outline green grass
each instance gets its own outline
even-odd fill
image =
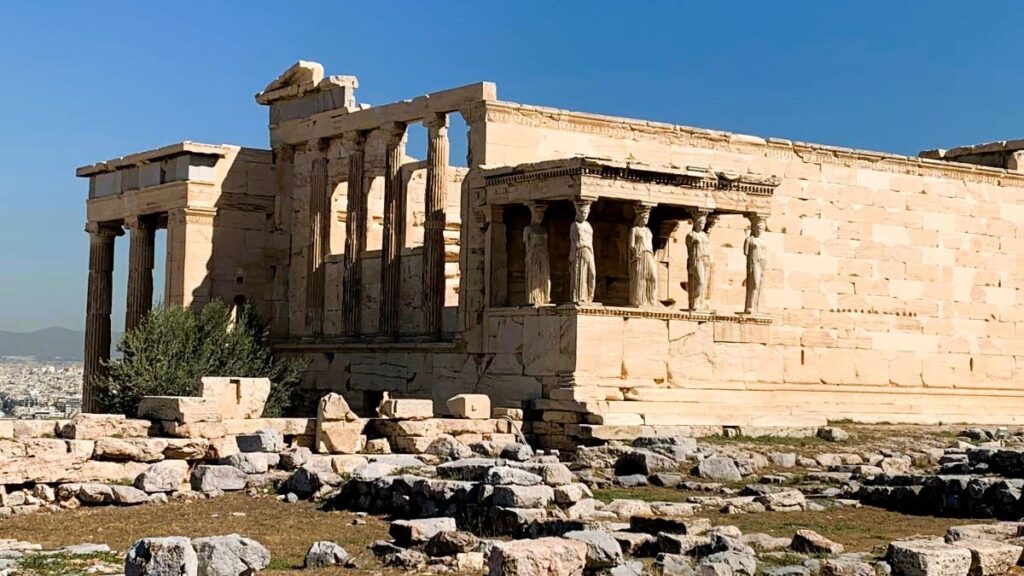
[[[123,556],[115,551],[76,555],[63,553],[57,554],[29,554],[19,559],[19,567],[24,573],[39,576],[62,576],[82,574],[86,574],[87,569],[99,563],[109,564],[116,568],[122,567],[124,562]]]
[[[684,502],[693,493],[670,488],[649,486],[636,488],[613,487],[592,490],[595,498],[603,502],[608,502],[618,499],[632,499],[650,502]]]

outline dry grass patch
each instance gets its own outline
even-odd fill
[[[108,507],[88,508],[57,513],[19,516],[3,521],[2,532],[4,538],[13,538],[41,544],[48,549],[87,542],[108,544],[120,557],[136,539],[153,536],[179,536],[198,537],[236,533],[255,539],[271,550],[272,557],[271,569],[263,574],[285,574],[301,567],[306,551],[315,540],[329,540],[337,542],[353,555],[363,552],[371,541],[387,538],[388,522],[372,516],[364,517],[365,524],[354,526],[355,514],[347,512],[323,512],[310,502],[285,504],[270,496],[256,498],[236,493],[217,498],[195,501],[177,501],[162,505],[147,505],[136,507]],[[375,570],[368,573],[395,574],[399,572]],[[327,569],[316,573],[333,573]]]

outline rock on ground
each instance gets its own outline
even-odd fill
[[[839,554],[843,552],[844,548],[841,544],[834,542],[815,532],[810,530],[803,529],[796,532],[790,545],[791,549],[797,552],[801,552],[811,554],[818,554],[822,553],[833,554]]]
[[[623,555],[621,547],[617,540],[607,532],[599,530],[568,531],[563,537],[584,542],[587,546],[586,566],[588,570],[594,570],[614,567],[623,561]]]
[[[198,558],[188,538],[182,537],[167,537],[165,538],[144,538],[135,542],[126,555],[125,564],[125,576],[198,576]]]
[[[726,457],[713,457],[702,460],[697,467],[697,475],[704,478],[721,481],[738,481],[742,480],[742,475],[734,459]]]
[[[455,518],[445,517],[439,518],[432,518],[408,520],[398,520],[391,523],[389,533],[400,546],[406,546],[424,543],[440,532],[453,531],[457,530]]]
[[[989,540],[975,539],[964,539],[956,542],[955,546],[967,548],[971,554],[970,576],[997,576],[1006,573],[1021,560],[1023,547],[1017,545]]]
[[[908,540],[892,542],[888,547],[887,558],[893,569],[895,576],[967,576],[971,566],[971,553],[968,549],[946,544],[939,540]]]
[[[582,576],[586,563],[588,545],[580,541],[561,538],[541,538],[533,540],[518,540],[498,543],[493,546],[488,557],[489,576]]]
[[[198,576],[248,576],[263,569],[269,564],[271,555],[269,550],[254,540],[235,534],[194,539],[192,543],[198,559]]]
[[[246,486],[246,474],[233,466],[221,465],[199,465],[193,470],[191,478],[191,485],[194,490],[202,492],[241,490]]]
[[[348,560],[349,555],[345,549],[336,543],[329,541],[319,541],[314,543],[307,552],[304,561],[304,568],[320,568],[337,565],[342,565]]]
[[[148,493],[165,492],[172,492],[179,489],[188,479],[188,462],[184,460],[166,460],[152,464],[135,478],[134,487]]]

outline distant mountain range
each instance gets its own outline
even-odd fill
[[[54,327],[31,332],[20,332],[0,331],[0,357],[9,356],[32,357],[40,361],[82,361],[84,349],[84,332],[63,328]],[[113,343],[119,341],[121,334],[112,334]]]

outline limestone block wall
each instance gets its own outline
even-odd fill
[[[481,104],[477,114],[486,125],[486,164],[508,165],[582,155],[635,159],[647,163],[777,175],[782,181],[774,195],[766,240],[771,248],[764,300],[772,322],[764,342],[718,342],[713,325],[697,324],[680,333],[669,321],[654,320],[639,340],[622,337],[624,359],[638,354],[662,366],[640,379],[665,392],[663,401],[711,400],[753,406],[765,413],[817,413],[868,420],[1018,421],[1015,410],[1024,398],[1024,174],[1013,171],[700,130],[650,122],[632,121],[499,102]],[[716,258],[712,303],[721,315],[742,308],[744,219],[725,219],[711,232]],[[686,222],[674,234],[670,249],[681,248]],[[682,279],[686,259],[672,263],[671,276]],[[678,301],[684,301],[680,286],[668,284],[663,288]],[[576,336],[580,351],[596,341]],[[601,345],[610,345],[602,328]]]

